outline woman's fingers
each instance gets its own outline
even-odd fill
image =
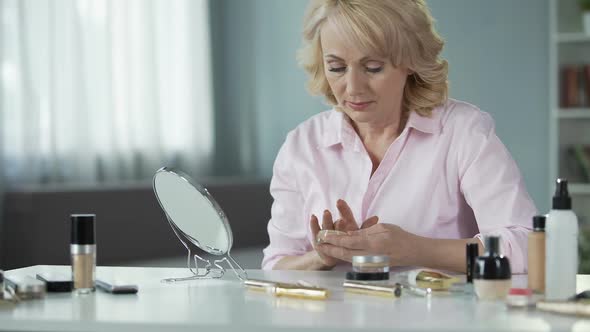
[[[373,226],[378,223],[379,219],[377,216],[373,216],[364,221],[362,225],[361,224],[361,229],[369,228],[369,227]]]
[[[322,242],[333,245],[339,247],[350,249],[358,250],[369,249],[369,243],[367,235],[362,233],[354,232],[357,234],[351,235],[341,235],[327,234]]]
[[[314,240],[316,238],[318,233],[320,230],[319,222],[317,217],[314,215],[312,215],[310,219],[310,228],[312,232]]]
[[[337,202],[336,206],[340,213],[343,220],[344,220],[349,224],[355,225],[356,227],[356,222],[353,214],[352,211],[348,205],[344,200],[340,199]]]
[[[334,224],[332,216],[329,210],[325,210],[323,214],[322,221],[322,230],[334,230]]]
[[[354,223],[348,220],[342,219],[338,219],[334,224],[334,229],[336,230],[343,231],[345,232],[358,230],[358,226]]]
[[[367,251],[363,250],[356,250],[337,246],[329,244],[322,244],[318,246],[317,250],[323,255],[346,261],[351,262],[353,256],[362,255],[368,255]]]

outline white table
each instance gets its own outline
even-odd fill
[[[161,278],[187,275],[188,269],[113,267],[97,267],[97,276],[104,277],[116,276],[121,279],[130,280],[139,285],[139,293],[135,295],[111,295],[100,291],[84,296],[77,296],[71,293],[49,293],[45,299],[24,301],[12,308],[0,307],[0,330],[23,331],[235,331],[297,330],[306,329],[329,330],[350,330],[495,331],[590,331],[590,320],[549,314],[531,310],[509,309],[501,302],[480,302],[469,296],[434,296],[428,299],[405,294],[397,300],[344,293],[341,287],[343,272],[268,271],[248,270],[249,277],[277,281],[291,281],[304,280],[332,289],[332,296],[326,301],[299,300],[286,298],[275,298],[269,295],[245,290],[230,271],[225,280],[202,280],[171,284],[160,283]],[[5,272],[7,276],[30,275],[45,271],[69,273],[69,266],[34,266]],[[578,276],[579,290],[590,288],[590,275]],[[513,286],[521,286],[526,283],[526,276],[514,276]]]

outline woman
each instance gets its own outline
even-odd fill
[[[300,54],[303,67],[310,76],[309,87],[312,93],[324,95],[334,109],[314,116],[289,133],[275,161],[271,189],[274,201],[268,228],[270,244],[264,251],[263,268],[320,270],[346,264],[356,255],[383,254],[390,256],[392,266],[420,266],[465,272],[465,243],[477,242],[483,252],[482,236],[494,234],[501,236],[501,252],[510,258],[513,272],[525,272],[527,259],[526,237],[536,208],[527,192],[518,167],[495,133],[492,117],[470,104],[447,98],[447,62],[439,57],[444,43],[434,30],[431,16],[423,0],[313,0],[304,19],[304,46]],[[328,235],[323,244],[315,244],[320,228],[346,231],[347,235]]]

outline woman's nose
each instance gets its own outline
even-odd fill
[[[366,88],[366,83],[364,75],[360,71],[356,70],[350,70],[345,74],[347,75],[346,80],[346,91],[349,96],[356,96],[361,95],[365,92]]]

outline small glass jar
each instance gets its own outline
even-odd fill
[[[390,266],[389,265],[389,256],[381,255],[369,255],[365,256],[353,256],[352,263],[354,272],[367,273],[389,273]]]
[[[348,272],[346,275],[346,280],[372,281],[389,280],[389,256],[381,255],[369,255],[365,256],[353,256],[352,263],[353,267],[353,271]]]

